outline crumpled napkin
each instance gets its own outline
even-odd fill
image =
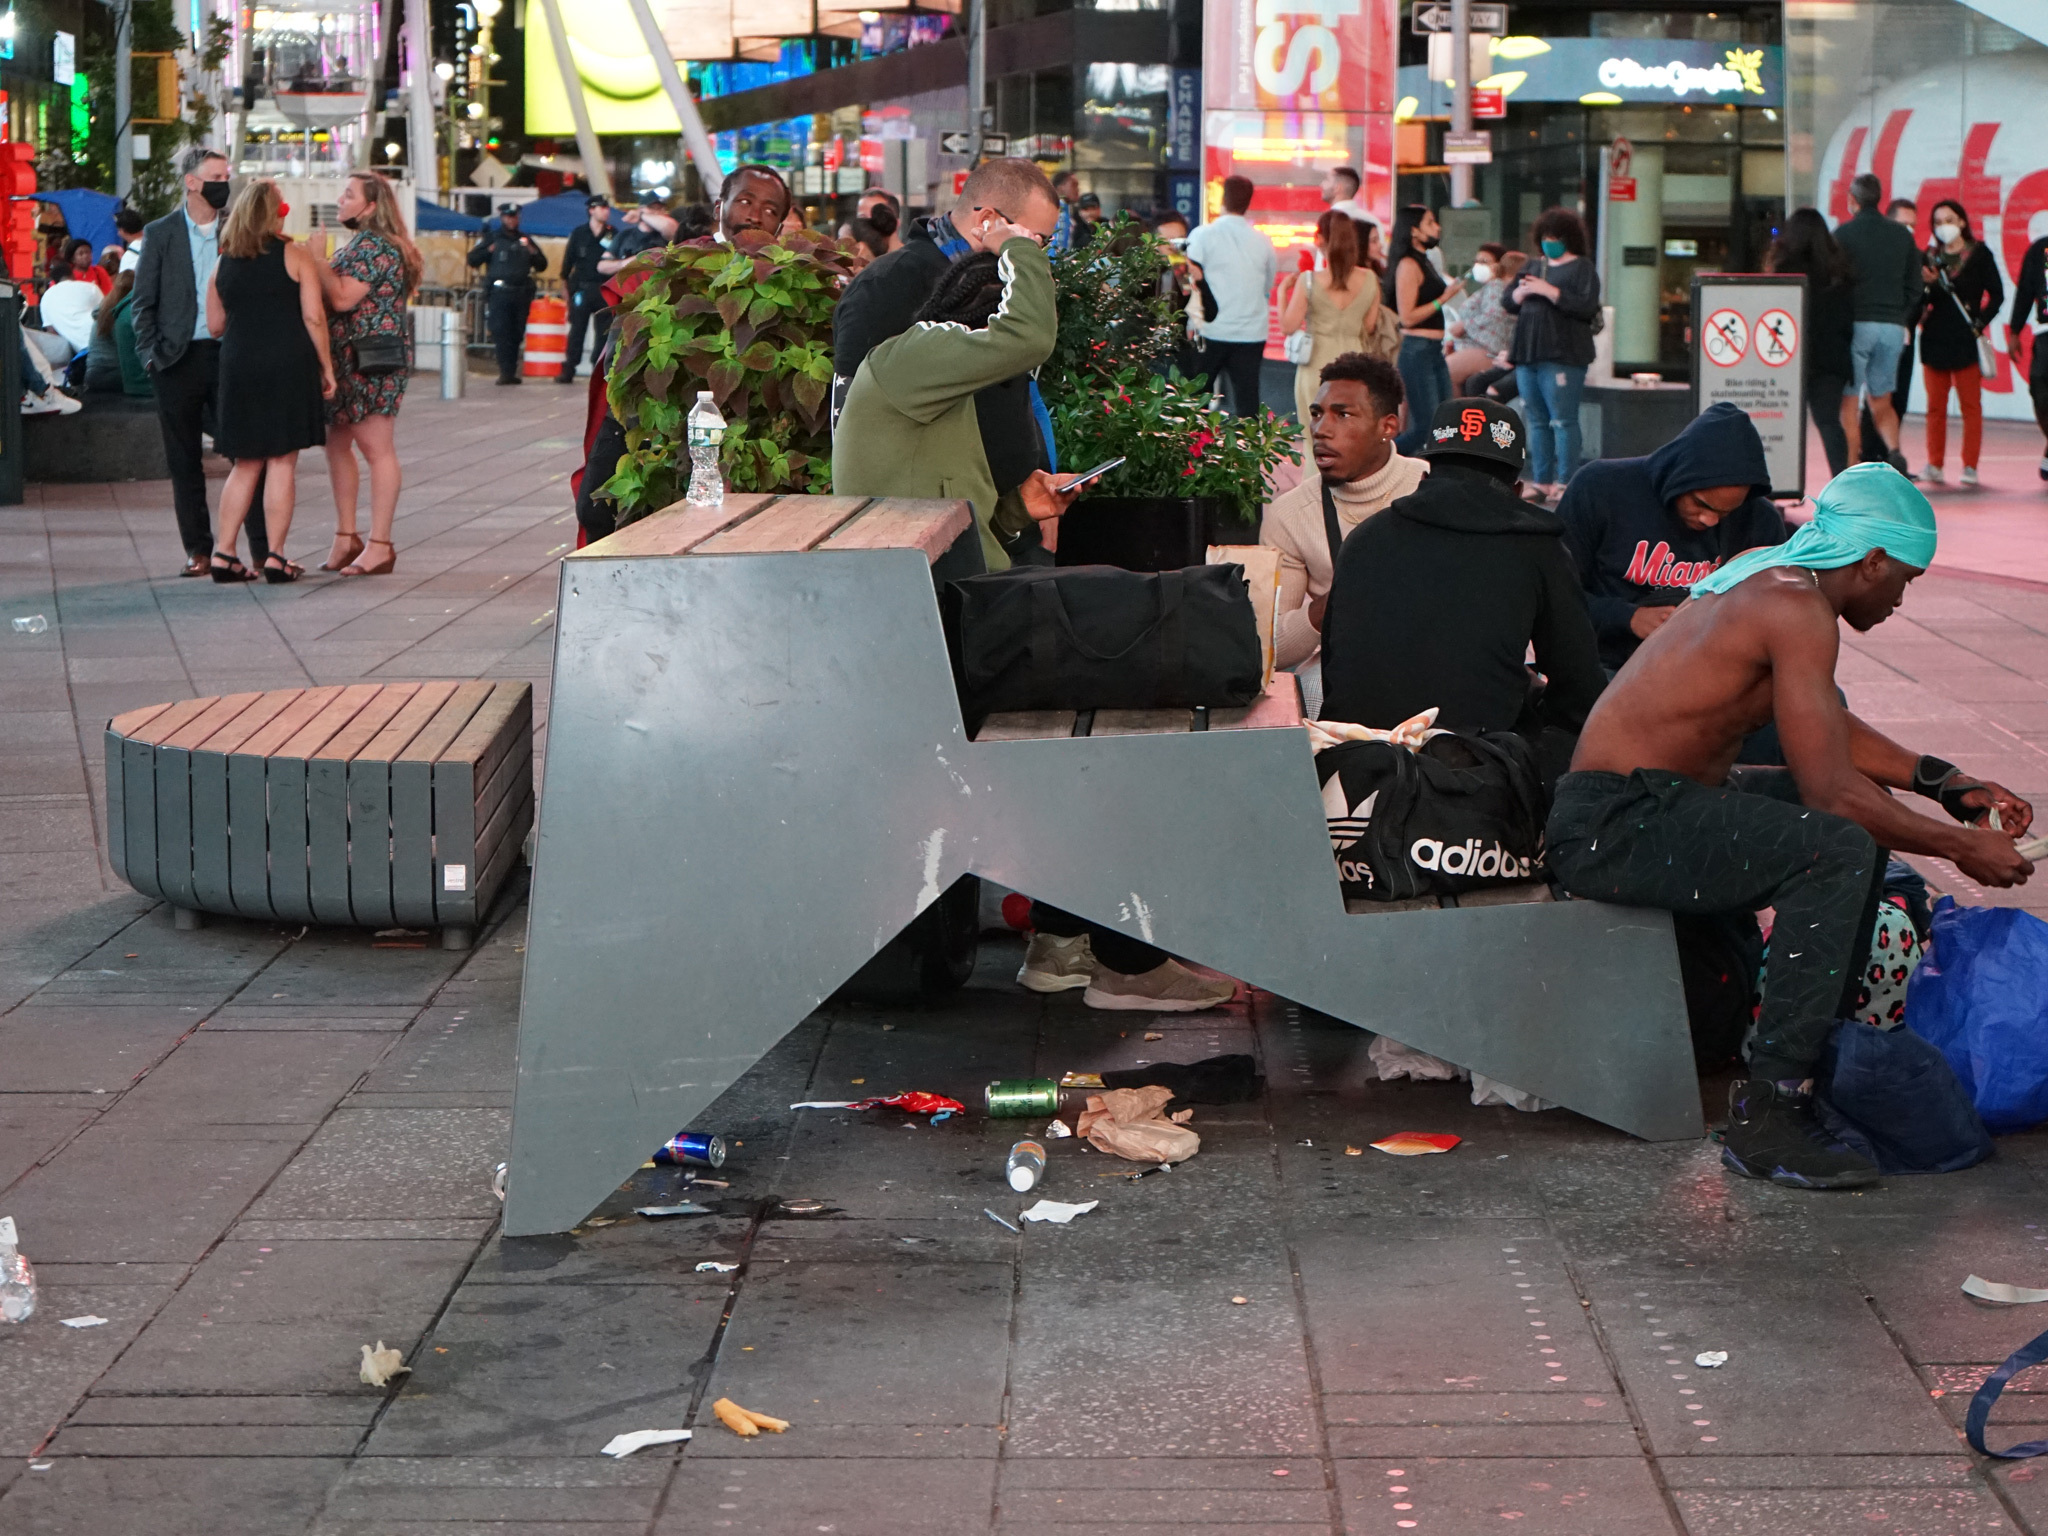
[[[649,1446],[687,1442],[693,1437],[690,1429],[645,1429],[616,1435],[601,1448],[601,1454],[616,1459],[621,1459]]]
[[[374,1347],[368,1344],[361,1345],[360,1380],[365,1384],[381,1387],[398,1375],[410,1373],[411,1368],[404,1364],[401,1350],[388,1348],[380,1338]]]
[[[1174,1096],[1172,1089],[1161,1085],[1131,1089],[1115,1089],[1089,1096],[1077,1122],[1076,1131],[1098,1149],[1133,1161],[1179,1163],[1199,1152],[1201,1138],[1184,1123],[1193,1113],[1186,1109],[1169,1118],[1163,1108]]]
[[[1092,1201],[1076,1204],[1041,1199],[1031,1207],[1021,1212],[1021,1220],[1036,1222],[1047,1222],[1063,1225],[1069,1224],[1076,1217],[1096,1208],[1100,1201]]]
[[[1305,722],[1314,753],[1342,743],[1357,741],[1380,741],[1413,748],[1418,747],[1435,735],[1444,733],[1434,727],[1440,709],[1433,707],[1389,729],[1373,728],[1350,723],[1321,720]]]

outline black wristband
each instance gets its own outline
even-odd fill
[[[1961,771],[1955,765],[1931,755],[1923,755],[1916,761],[1911,787],[1916,794],[1933,799],[1941,799],[1943,787]]]

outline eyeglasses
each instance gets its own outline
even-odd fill
[[[1048,244],[1051,236],[1040,234],[1021,225],[1000,209],[992,205],[983,206],[977,205],[975,212],[987,211],[993,213],[1002,220],[1022,230],[1025,236],[1033,240],[1042,249]]]

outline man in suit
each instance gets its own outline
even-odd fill
[[[229,192],[229,164],[219,151],[194,146],[185,153],[181,166],[185,197],[181,208],[147,225],[135,277],[132,319],[138,353],[152,377],[180,534],[187,558],[181,577],[208,576],[213,537],[205,485],[202,438],[216,408],[220,344],[207,329],[205,295],[218,255],[218,235]],[[254,564],[259,568],[270,552],[261,517],[246,524]]]

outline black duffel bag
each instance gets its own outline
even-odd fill
[[[1002,711],[1234,707],[1249,704],[1263,691],[1263,658],[1243,569],[1226,563],[1147,574],[1108,566],[1026,567],[958,580],[948,587],[947,628],[964,713],[971,723]]]
[[[1524,739],[1510,731],[1463,735],[1446,732],[1413,749],[1377,741],[1340,743],[1317,754],[1316,763],[1343,893],[1347,899],[1391,901],[1448,895],[1544,878],[1544,834],[1548,805],[1534,757]]]

